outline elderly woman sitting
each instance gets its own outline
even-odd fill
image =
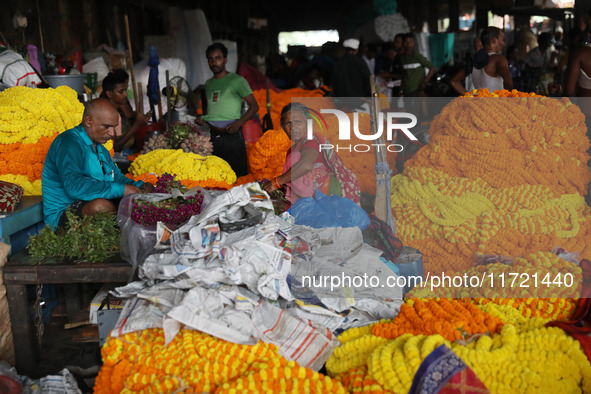
[[[337,195],[348,198],[359,204],[360,198],[360,191],[359,184],[353,172],[346,168],[342,160],[334,150],[325,148],[330,143],[323,137],[314,132],[313,139],[308,140],[306,131],[307,121],[310,117],[310,109],[298,103],[287,104],[282,110],[281,117],[281,127],[291,139],[292,145],[287,154],[283,174],[275,178],[265,188],[268,193],[285,185],[286,189],[286,197],[292,204],[301,198],[314,196],[314,190],[318,190],[327,195]],[[323,143],[323,150],[319,148]]]

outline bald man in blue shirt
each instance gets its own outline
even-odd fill
[[[67,224],[66,210],[70,207],[77,216],[91,216],[101,212],[117,212],[117,207],[113,201],[129,194],[153,191],[153,185],[139,181],[134,181],[124,176],[112,160],[110,154],[102,144],[113,138],[119,119],[117,111],[107,99],[95,99],[86,106],[81,124],[59,135],[52,143],[45,160],[42,176],[43,209],[45,223],[53,228],[62,227]]]

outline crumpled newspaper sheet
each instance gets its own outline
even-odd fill
[[[213,199],[203,212],[175,231],[172,236],[171,250],[149,256],[139,270],[141,280],[116,289],[113,293],[118,297],[129,298],[112,335],[117,336],[129,332],[157,327],[163,328],[168,343],[184,325],[235,343],[253,344],[260,340],[275,343],[284,356],[316,370],[323,365],[338,342],[333,332],[387,318],[395,317],[402,302],[402,288],[340,286],[335,289],[329,281],[323,286],[303,286],[303,276],[352,276],[373,275],[385,281],[388,276],[395,276],[379,258],[382,252],[363,243],[361,231],[357,228],[314,229],[295,225],[274,215],[271,206],[263,223],[234,233],[221,232],[215,218],[233,205],[242,206],[253,202],[266,210],[269,206],[262,196],[269,196],[255,184],[234,188]],[[297,239],[303,249],[293,253],[283,248]],[[307,338],[310,332],[312,340],[301,344],[294,338]],[[288,350],[294,346],[305,350],[297,354]]]

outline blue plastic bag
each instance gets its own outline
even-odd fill
[[[334,195],[328,197],[316,189],[314,198],[311,197],[299,199],[289,210],[290,214],[294,217],[296,225],[304,225],[315,228],[334,227],[359,227],[362,231],[369,226],[370,222],[369,215],[353,201],[347,198]]]

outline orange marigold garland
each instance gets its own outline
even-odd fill
[[[344,373],[335,375],[334,379],[340,381],[345,388],[349,393],[372,394],[393,393],[383,387],[379,382],[368,375],[367,366],[360,366],[351,369]]]
[[[127,334],[119,338],[109,338],[102,349],[103,365],[95,382],[95,393],[144,392],[156,392],[160,393],[180,391],[203,392],[231,392],[248,390],[252,392],[271,391],[275,392],[300,391],[345,393],[344,389],[340,383],[323,375],[289,362],[279,355],[276,346],[260,342],[254,346],[233,344],[197,331],[183,329],[178,333],[169,345],[165,346],[164,333],[160,328]]]
[[[281,130],[269,130],[263,134],[259,140],[254,144],[247,144],[247,155],[249,170],[249,174],[245,176],[238,178],[236,184],[239,185],[252,182],[263,179],[271,179],[282,174],[285,163],[286,155],[291,145],[291,141],[285,132]]]
[[[372,326],[372,333],[377,336],[389,339],[395,338],[406,333],[417,335],[421,334],[428,335],[440,334],[446,339],[453,341],[472,335],[484,333],[499,333],[503,323],[499,318],[489,315],[468,301],[453,299],[430,299],[426,300],[417,300],[411,305],[407,303],[402,305],[398,316],[391,321],[378,323]]]
[[[221,189],[228,190],[233,186],[223,181],[219,181],[212,179],[201,181],[196,181],[190,180],[184,179],[186,180],[180,180],[181,183],[189,189],[195,187],[199,186],[208,189]],[[127,174],[125,176],[138,182],[138,180],[156,185],[158,178],[157,174],[151,173],[146,173],[135,176],[131,174]]]
[[[543,97],[491,99],[487,98],[456,99],[446,106],[431,124],[429,144],[421,149],[415,156],[406,163],[406,168],[427,167],[441,170],[452,176],[481,178],[493,187],[508,187],[525,184],[548,186],[555,197],[569,192],[586,195],[591,173],[587,167],[589,142],[586,136],[585,117],[578,107],[566,99],[555,99]]]

